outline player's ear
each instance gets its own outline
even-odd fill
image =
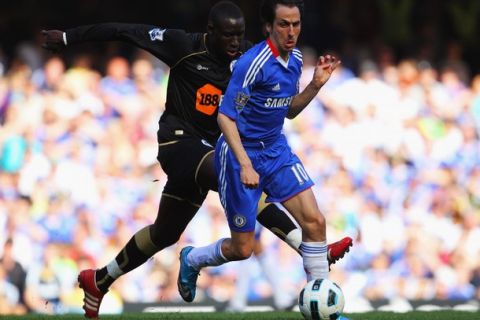
[[[267,37],[271,34],[272,30],[272,25],[269,23],[264,23],[263,28],[262,27],[264,35]]]
[[[214,27],[212,22],[208,22],[207,27],[207,34],[212,35],[214,32]]]

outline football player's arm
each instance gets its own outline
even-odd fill
[[[124,41],[132,44],[148,51],[169,65],[173,65],[188,49],[189,43],[187,34],[182,30],[168,29],[164,29],[151,25],[138,24],[116,23],[99,23],[101,24],[86,25],[68,29],[64,31],[58,30],[43,30],[44,42],[41,47],[51,51],[58,51],[70,45],[85,42]]]
[[[310,83],[305,87],[303,91],[296,95],[293,99],[288,111],[287,118],[292,119],[296,117],[313,99],[317,95],[319,91],[328,80],[335,69],[340,63],[340,61],[336,59],[336,57],[329,55],[324,56],[320,56],[318,60],[317,64],[315,68],[313,77]]]
[[[247,154],[242,144],[239,132],[235,120],[220,112],[219,111],[217,119],[219,126],[229,146],[232,150],[240,165],[241,169],[240,177],[243,184],[248,188],[254,188],[258,187],[259,181],[259,175],[254,169],[250,159]]]
[[[237,125],[236,120],[239,114],[249,100],[251,87],[242,85],[246,76],[246,73],[250,64],[248,60],[240,58],[234,67],[231,78],[219,109],[217,119],[218,123],[227,143],[232,150],[241,167],[240,178],[242,183],[248,188],[254,188],[258,187],[259,181],[259,175],[254,169],[250,159],[243,146]]]

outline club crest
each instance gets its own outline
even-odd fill
[[[246,218],[242,215],[241,215],[238,214],[233,217],[233,221],[236,227],[243,227],[246,223]]]

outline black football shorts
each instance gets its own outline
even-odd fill
[[[196,138],[187,138],[175,141],[160,143],[159,145],[157,158],[162,168],[167,175],[168,179],[163,191],[163,195],[188,201],[197,206],[201,206],[209,190],[202,190],[196,181],[197,170],[208,154],[214,152],[214,148],[204,140]]]

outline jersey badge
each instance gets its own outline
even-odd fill
[[[245,106],[250,98],[251,97],[242,92],[238,92],[236,97],[235,100],[236,108],[238,111],[242,111]]]
[[[155,28],[151,30],[150,29],[149,33],[151,41],[153,41],[157,40],[162,41],[164,40],[163,37],[166,30],[166,29]]]
[[[281,90],[280,83],[277,83],[272,89],[272,90],[277,92]]]

